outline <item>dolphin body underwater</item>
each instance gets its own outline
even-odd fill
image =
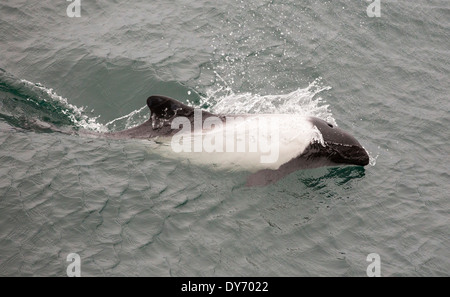
[[[150,118],[142,124],[127,130],[102,134],[96,133],[87,133],[114,139],[155,139],[159,142],[172,141],[172,153],[174,152],[174,138],[178,148],[177,154],[172,154],[178,158],[186,158],[195,163],[210,165],[236,170],[242,169],[252,172],[247,181],[246,186],[265,186],[276,182],[285,176],[298,170],[330,166],[350,165],[357,166],[365,166],[369,164],[369,156],[367,152],[355,138],[341,129],[319,118],[291,115],[261,115],[249,114],[236,116],[240,121],[228,121],[229,116],[213,114],[207,111],[195,109],[176,100],[163,96],[152,96],[147,99],[147,104],[150,110]],[[263,150],[249,140],[258,135],[266,144],[272,140],[274,151],[272,160],[268,160],[270,149]],[[209,142],[216,149],[203,149],[202,143],[208,136]],[[184,151],[180,151],[179,140],[184,140]],[[260,126],[266,126],[262,131],[257,131]],[[200,145],[193,143],[200,138]],[[229,137],[224,142],[225,136]],[[240,149],[235,148],[240,145]]]

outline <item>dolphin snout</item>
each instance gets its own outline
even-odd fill
[[[358,141],[353,136],[339,128],[332,125],[320,119],[312,117],[311,122],[318,128],[322,135],[329,154],[329,159],[335,163],[342,164],[365,166],[369,164],[370,159],[367,152]]]
[[[361,146],[353,146],[347,157],[348,163],[355,165],[363,166],[367,166],[369,164],[370,160],[369,156],[366,150]]]

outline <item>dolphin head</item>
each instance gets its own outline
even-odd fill
[[[324,145],[320,144],[313,145],[314,149],[309,154],[318,156],[316,155],[324,156],[333,164],[355,165],[360,166],[365,166],[369,164],[369,156],[367,152],[357,140],[353,136],[341,129],[319,118],[311,117],[310,120],[313,125],[321,132],[323,139]]]

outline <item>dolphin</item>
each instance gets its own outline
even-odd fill
[[[142,124],[130,129],[117,132],[106,133],[102,136],[115,139],[156,139],[168,142],[175,139],[179,140],[184,137],[189,151],[179,152],[178,157],[190,159],[202,164],[216,164],[220,163],[229,169],[234,170],[241,168],[253,172],[247,179],[246,186],[263,186],[271,184],[298,170],[315,168],[327,166],[340,166],[344,165],[365,166],[369,164],[369,155],[363,147],[353,136],[339,128],[319,118],[290,115],[231,115],[241,120],[237,126],[243,128],[239,131],[230,130],[231,125],[228,120],[230,115],[216,115],[204,110],[197,110],[174,99],[158,95],[147,98],[147,105],[150,110],[150,118]],[[276,138],[277,154],[275,162],[261,162],[264,153],[268,155],[269,151],[262,152],[257,149],[249,152],[248,148],[253,145],[248,143],[241,146],[241,151],[236,150],[236,143],[245,138],[250,139],[252,135],[264,135],[265,141]],[[221,150],[204,152],[200,143],[200,150],[190,150],[190,145],[198,135],[215,139],[216,147],[220,149],[228,146],[217,140],[231,135],[232,139],[231,152]],[[254,133],[264,118],[267,126],[275,126],[275,133]]]

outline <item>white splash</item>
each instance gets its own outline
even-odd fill
[[[366,150],[369,156],[369,165],[373,167],[376,166],[377,160],[379,156],[379,154],[377,154],[374,158],[370,152]]]
[[[319,94],[324,91],[330,90],[332,88],[321,84],[321,77],[315,80],[305,88],[300,88],[288,94],[266,95],[261,95],[249,93],[235,93],[223,79],[216,73],[217,77],[222,81],[222,85],[208,90],[206,97],[202,98],[199,104],[194,104],[190,102],[190,106],[209,106],[208,111],[218,114],[290,114],[298,116],[312,116],[320,118],[337,126],[336,122],[329,110],[329,105],[325,104]]]

